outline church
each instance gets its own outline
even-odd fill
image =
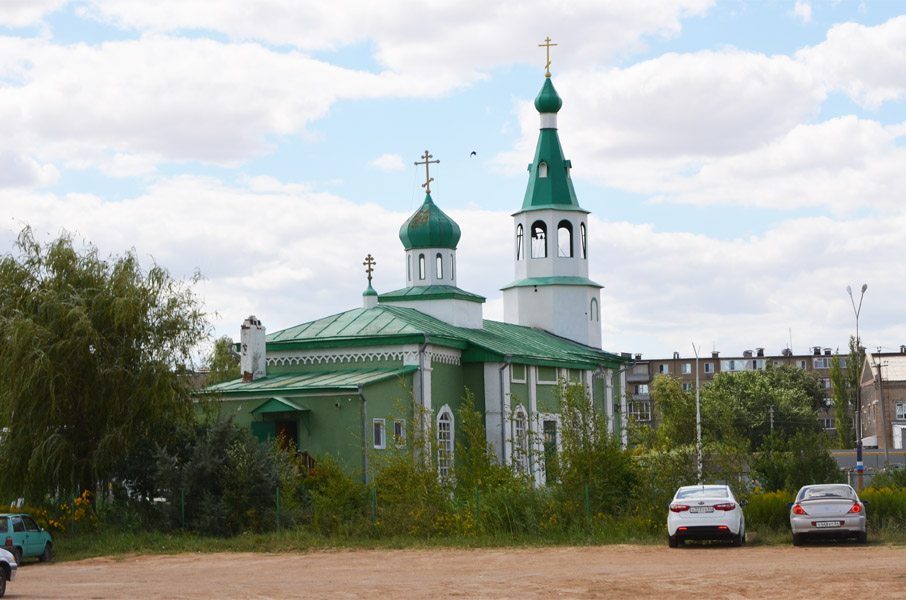
[[[476,409],[483,415],[488,440],[500,462],[523,470],[541,486],[545,480],[544,457],[559,444],[560,430],[557,389],[561,381],[584,385],[596,409],[607,416],[611,432],[620,436],[623,426],[626,357],[602,350],[600,285],[589,279],[588,211],[580,208],[558,135],[557,116],[562,104],[548,71],[534,104],[540,115],[540,130],[522,206],[513,216],[514,280],[503,282],[504,322],[483,319],[483,297],[457,287],[456,253],[461,228],[434,202],[430,191],[432,155],[426,151],[418,165],[425,165],[425,202],[399,229],[407,287],[379,295],[371,285],[372,256],[365,258],[368,285],[359,307],[268,334],[262,322],[251,315],[240,329],[241,378],[206,388],[216,396],[221,416],[250,427],[260,439],[283,436],[313,458],[329,453],[369,481],[369,458],[402,441],[416,420],[431,419],[429,430],[436,441],[438,470],[445,477],[456,462],[457,415],[467,390],[474,396]]]

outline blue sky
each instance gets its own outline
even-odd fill
[[[868,283],[859,329],[868,348],[898,349],[906,340],[902,309],[906,288],[903,266],[906,108],[906,2],[649,0],[645,2],[372,2],[222,1],[162,0],[153,4],[119,0],[0,0],[0,206],[5,214],[0,239],[5,252],[26,223],[46,240],[66,229],[113,255],[130,248],[184,278],[197,269],[207,278],[200,289],[219,333],[236,337],[242,318],[255,313],[273,331],[359,306],[365,283],[361,262],[368,252],[378,259],[374,285],[380,293],[403,287],[403,252],[397,228],[423,201],[423,170],[412,165],[427,148],[441,162],[433,171],[432,197],[464,230],[458,251],[460,287],[487,297],[485,318],[503,319],[500,288],[513,278],[511,214],[521,206],[539,122],[531,102],[544,80],[544,39],[550,35],[553,81],[564,101],[558,126],[581,206],[592,212],[589,235],[592,278],[603,284],[604,349],[652,356],[691,355],[692,344],[730,356],[761,346],[770,352],[844,346],[856,325],[846,286]]]

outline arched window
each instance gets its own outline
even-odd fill
[[[539,177],[542,178],[546,178],[548,175],[548,167],[546,163],[542,161],[539,165],[538,169]]]
[[[573,257],[572,230],[572,225],[569,221],[563,220],[558,224],[558,257]]]
[[[456,279],[455,278],[455,256],[456,255],[451,252],[450,257],[450,265],[451,281]]]
[[[531,225],[532,237],[532,258],[547,258],[547,237],[546,224],[542,221],[536,221]]]
[[[426,260],[424,254],[419,254],[419,263],[418,267],[419,271],[419,279],[424,280],[426,276]]]
[[[524,233],[522,224],[518,224],[516,232],[516,259],[520,261],[522,257],[523,241]]]
[[[527,472],[529,463],[528,448],[527,416],[524,408],[521,405],[517,407],[513,422],[513,456],[514,464],[520,472]]]
[[[412,277],[412,264],[411,255],[410,255],[408,256],[407,257],[407,281],[411,283]]]
[[[587,259],[587,239],[586,228],[585,223],[580,223],[580,227],[581,259]]]
[[[596,298],[592,298],[590,303],[590,307],[589,316],[591,321],[599,322],[600,318],[598,302]]]
[[[441,253],[436,253],[436,271],[435,275],[438,280],[443,279],[443,258]]]
[[[454,444],[454,417],[448,405],[445,405],[440,411],[437,420],[437,426],[438,468],[440,477],[445,479],[452,476]]]

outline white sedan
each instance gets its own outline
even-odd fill
[[[728,485],[697,485],[680,487],[670,503],[667,521],[668,535],[668,543],[671,548],[677,547],[687,540],[727,540],[740,547],[745,541],[745,518],[741,507],[747,504],[746,500],[738,501]]]

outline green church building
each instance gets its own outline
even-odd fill
[[[444,476],[454,463],[458,412],[468,388],[484,418],[487,438],[501,462],[527,471],[540,486],[545,480],[544,452],[556,447],[561,433],[556,389],[561,380],[584,385],[596,409],[607,416],[611,432],[619,436],[623,431],[625,368],[628,358],[601,350],[600,286],[588,278],[588,212],[579,206],[557,132],[557,116],[562,104],[548,73],[535,103],[542,122],[523,203],[514,217],[514,281],[501,281],[504,298],[504,322],[482,319],[483,297],[457,287],[456,251],[461,235],[459,226],[435,204],[430,192],[432,155],[425,151],[426,196],[420,208],[400,227],[399,236],[405,253],[406,287],[379,295],[371,285],[371,256],[366,259],[368,282],[362,306],[269,334],[254,315],[245,320],[240,331],[241,378],[207,388],[219,396],[220,414],[250,427],[259,438],[283,436],[314,458],[330,453],[368,480],[368,457],[388,449],[412,427],[414,419],[431,418],[431,427],[423,428],[437,438],[438,468]]]

